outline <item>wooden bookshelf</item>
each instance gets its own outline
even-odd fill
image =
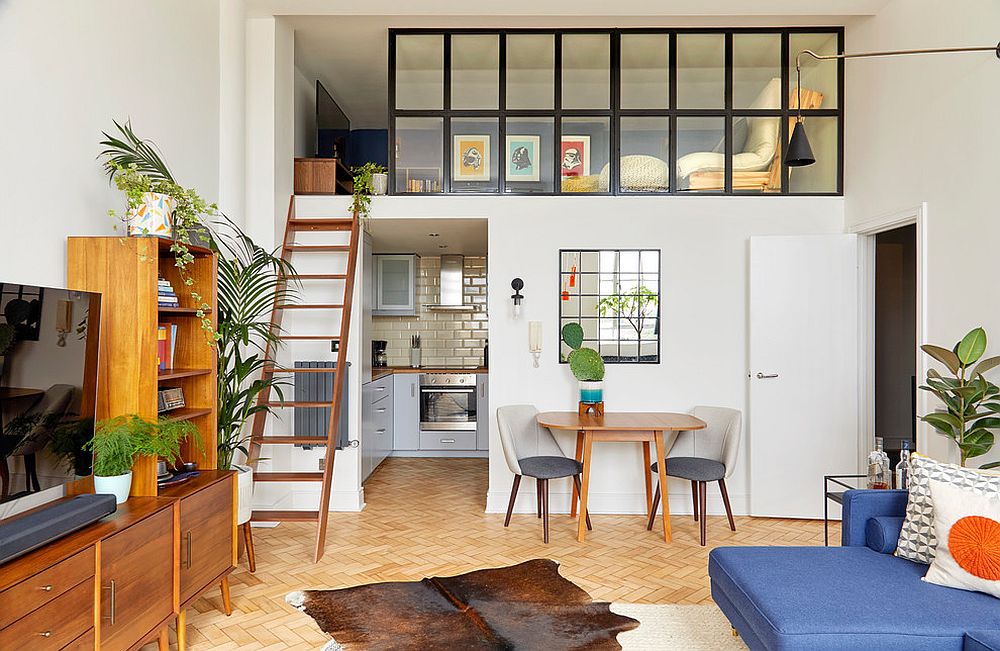
[[[198,429],[203,449],[192,441],[182,447],[183,460],[197,462],[200,469],[217,470],[216,392],[217,388],[217,353],[196,315],[197,309],[175,266],[170,240],[152,237],[69,237],[68,242],[68,284],[69,288],[102,293],[100,349],[98,377],[97,415],[99,419],[133,413],[150,420],[157,419],[157,391],[160,386],[183,387],[186,407],[164,414],[168,418],[193,422]],[[206,247],[190,246],[195,259],[187,268],[195,283],[193,288],[211,308],[206,313],[213,326],[217,326],[217,261],[214,253]],[[136,461],[133,470],[132,496],[157,496],[156,458],[146,457]],[[160,323],[176,324],[177,328],[173,368],[161,371],[157,364],[157,328]],[[180,306],[176,308],[158,308],[157,297],[159,275],[169,280],[178,294]]]

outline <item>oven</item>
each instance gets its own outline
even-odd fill
[[[475,374],[430,373],[420,375],[420,430],[425,431],[477,431],[477,399]]]

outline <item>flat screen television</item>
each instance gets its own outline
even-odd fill
[[[101,298],[100,294],[14,283],[1,283],[0,288],[0,519],[64,496],[66,484],[91,473],[92,456],[83,445],[93,437],[96,406]]]
[[[350,120],[321,82],[317,80],[316,85],[317,156],[321,158],[339,158],[348,164],[347,155],[351,131]]]

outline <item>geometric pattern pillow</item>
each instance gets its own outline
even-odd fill
[[[939,543],[934,561],[924,577],[926,582],[960,589],[978,591],[1000,598],[1000,491],[989,496],[966,490],[950,484],[932,481],[931,490],[935,505],[935,530]]]
[[[895,555],[913,561],[929,565],[934,559],[938,542],[935,534],[933,501],[930,486],[930,481],[938,481],[980,494],[995,495],[1000,491],[1000,476],[980,472],[952,464],[941,463],[927,457],[914,453],[911,457],[911,469],[909,481],[909,493],[905,516]]]

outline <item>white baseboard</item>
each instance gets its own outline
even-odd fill
[[[317,510],[320,497],[318,490],[298,490],[292,488],[281,492],[281,497],[275,501],[269,502],[260,499],[255,494],[254,505],[254,510]],[[363,489],[356,491],[333,491],[330,498],[329,512],[361,512],[365,506]]]
[[[644,515],[646,511],[645,493],[592,493],[588,496],[588,510],[593,514],[635,514]],[[525,487],[523,482],[515,503],[514,512],[522,514],[536,512],[537,498],[532,486]],[[670,509],[672,514],[682,514],[689,515],[693,513],[693,505],[690,491],[670,494]],[[488,491],[486,513],[506,513],[510,492],[506,491]],[[570,513],[571,493],[550,491],[549,500],[550,513]],[[734,515],[747,515],[749,511],[748,496],[741,494],[730,494],[730,500]],[[724,503],[719,495],[709,495],[707,499],[707,510],[710,515],[725,515]]]
[[[464,451],[442,450],[426,450],[422,451],[402,450],[390,452],[389,456],[399,458],[489,458],[489,451]]]

